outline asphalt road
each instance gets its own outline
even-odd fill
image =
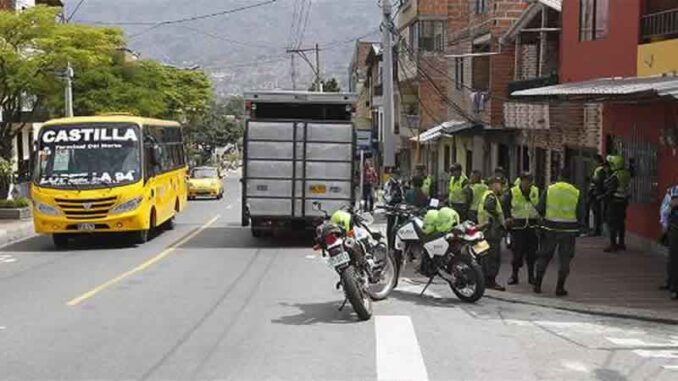
[[[143,246],[129,246],[121,239],[93,239],[67,251],[54,251],[48,237],[37,237],[0,249],[0,380],[43,379],[83,380],[88,379],[352,380],[678,380],[678,327],[589,316],[485,299],[474,305],[460,303],[444,285],[435,285],[423,298],[417,295],[422,285],[406,281],[388,300],[375,304],[375,316],[370,322],[358,322],[349,307],[339,313],[342,294],[334,288],[338,277],[316,256],[305,239],[288,235],[258,241],[239,225],[239,180],[234,174],[226,179],[226,197],[220,201],[196,201],[179,217],[175,230],[165,232]]]

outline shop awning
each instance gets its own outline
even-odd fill
[[[466,121],[450,120],[432,128],[422,133],[417,137],[409,139],[414,142],[427,143],[433,142],[442,137],[451,137],[456,134],[462,132],[467,131],[476,127],[483,127],[477,124]]]
[[[634,77],[621,78],[619,77],[598,79],[580,82],[575,82],[524,90],[515,91],[510,95],[520,97],[543,96],[541,97],[558,96],[634,96],[643,95],[678,98],[678,76],[674,75],[670,76]]]

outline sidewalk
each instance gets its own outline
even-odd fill
[[[616,314],[622,316],[628,314],[640,317],[656,317],[660,319],[675,320],[678,324],[678,301],[670,300],[668,291],[662,291],[657,288],[666,281],[666,257],[648,253],[630,250],[616,253],[604,253],[603,249],[607,244],[607,239],[602,237],[578,238],[576,255],[572,263],[571,272],[566,285],[570,295],[563,298],[556,298],[554,294],[557,277],[557,256],[550,264],[543,283],[543,294],[535,295],[527,281],[525,266],[520,274],[520,281],[519,285],[507,286],[507,292],[488,291],[488,295],[499,299],[543,305],[574,310],[583,309],[591,312]],[[502,266],[497,280],[504,285],[510,277],[512,252],[507,249],[502,249]]]
[[[4,246],[17,241],[34,235],[33,223],[33,219],[28,219],[24,220],[0,220],[0,249]]]

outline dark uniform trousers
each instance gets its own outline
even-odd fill
[[[607,204],[607,222],[610,233],[610,240],[613,245],[619,244],[620,245],[625,243],[625,223],[628,204],[628,200],[612,197]]]
[[[559,261],[559,278],[564,278],[568,276],[570,271],[570,265],[575,253],[575,246],[577,233],[571,232],[567,232],[544,230],[543,236],[541,242],[541,248],[537,260],[537,272],[538,276],[543,276],[547,268],[557,249]]]
[[[466,221],[468,217],[468,211],[466,206],[467,205],[462,203],[460,204],[453,203],[449,206],[453,209],[458,213],[460,217],[460,221]]]
[[[501,236],[497,237],[492,236],[490,237],[486,237],[490,248],[487,254],[483,255],[480,259],[480,263],[488,285],[492,285],[494,284],[500,268],[501,262]]]
[[[534,275],[534,268],[536,260],[538,241],[535,227],[527,227],[520,229],[515,228],[511,230],[512,246],[513,257],[512,262],[513,270],[516,272],[526,263],[530,272]]]
[[[478,222],[478,213],[477,211],[469,210],[467,218],[471,221],[477,224]]]
[[[678,292],[678,225],[672,223],[669,228],[668,234],[669,252],[669,287],[672,292]]]

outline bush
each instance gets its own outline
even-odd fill
[[[6,200],[0,200],[0,209],[12,209],[29,207],[30,205],[30,201],[26,198],[16,198],[18,199]]]

